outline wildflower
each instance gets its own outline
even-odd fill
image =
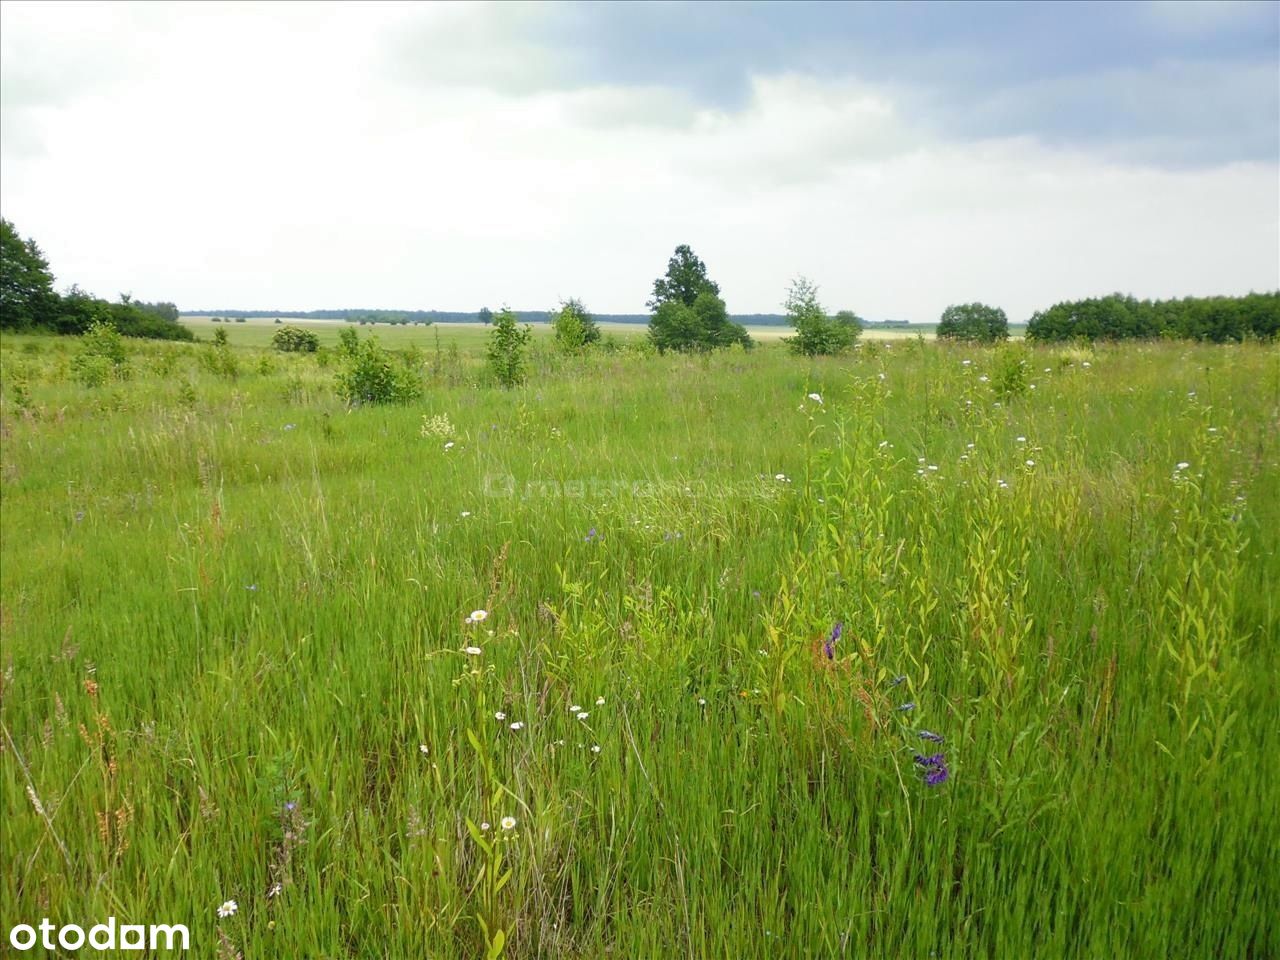
[[[276,882],[267,890],[266,897],[269,899],[273,899],[282,893],[282,885],[280,882]]]
[[[931,786],[937,786],[949,780],[949,771],[945,763],[945,756],[941,752],[930,756],[914,755],[914,762],[925,770],[925,784]]]
[[[286,423],[283,428],[285,431],[289,431],[295,429],[296,424],[290,423]]]
[[[581,721],[585,721],[589,717],[589,713],[585,711],[579,711],[576,715],[577,719]]]
[[[257,584],[249,584],[251,585],[246,585],[244,589],[252,592],[256,592],[257,588]]]
[[[997,481],[999,489],[1006,489],[1010,486],[1005,480],[1001,479]]]
[[[823,648],[825,654],[828,659],[834,659],[835,646],[838,642],[842,634],[843,626],[842,622],[836,622],[832,629],[829,637],[825,643]]]
[[[507,718],[505,712],[499,711],[494,713],[494,718],[499,721],[503,721]]]
[[[466,646],[463,652],[471,656],[478,656],[482,654],[481,648],[474,646]]]
[[[289,801],[284,804],[284,810],[286,813],[290,813],[297,809],[297,803],[294,801]]]
[[[569,711],[573,713],[578,713],[582,709],[580,705],[575,704],[575,705],[570,706]]]
[[[525,723],[520,721],[515,721],[509,725],[509,729],[513,731],[513,732],[517,732],[521,730],[525,727]]]
[[[479,829],[483,832],[487,832],[490,828],[491,825],[486,821],[481,823]]]
[[[812,400],[820,404],[824,403],[821,394],[814,392],[816,393],[808,393],[808,399]]]
[[[602,749],[600,745],[596,744],[591,747],[591,752],[596,754],[600,753]]]
[[[598,535],[595,527],[591,527],[587,534],[584,538],[584,542],[591,542],[597,539]]]
[[[500,824],[501,828],[506,831],[514,829],[517,824],[517,822],[515,818],[511,816],[506,816],[501,819]]]
[[[907,677],[904,675],[900,675],[893,677],[890,681],[890,686],[897,686],[901,684],[906,681]]]
[[[944,736],[928,730],[921,730],[917,733],[921,739],[931,742],[940,744],[944,742]]]
[[[1019,436],[1017,437],[1016,438],[1016,442],[1023,443],[1027,442],[1026,441],[1026,437],[1024,436]]]
[[[916,708],[915,702],[907,702],[898,706],[897,709],[900,712],[908,712]]]
[[[425,756],[429,755],[429,748],[427,744],[423,743],[419,745],[419,750],[422,755]]]
[[[1085,368],[1090,368],[1092,364],[1088,361],[1083,361],[1081,365]]]
[[[1030,468],[1035,466],[1035,461],[1032,459],[1028,459],[1025,461],[1025,465]]]
[[[235,915],[238,910],[238,903],[234,900],[227,900],[217,908],[217,916],[224,919]]]
[[[444,444],[444,450],[449,450],[455,445],[453,441],[449,441]]]
[[[595,704],[598,706],[603,706],[605,703],[605,698],[602,696],[596,698]]]
[[[466,518],[471,516],[471,511],[461,511],[460,516],[462,518]]]
[[[979,378],[979,381],[984,383],[989,382],[989,377],[985,375],[981,375]]]
[[[476,623],[483,622],[489,615],[487,611],[483,609],[478,609],[471,612],[469,619],[472,622]]]
[[[1176,464],[1176,469],[1180,471],[1186,469],[1190,466],[1189,462],[1183,461]]]
[[[697,702],[699,706],[705,706],[707,702],[705,698],[699,697]]]

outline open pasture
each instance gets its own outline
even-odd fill
[[[413,405],[348,410],[333,393],[338,357],[265,351],[274,324],[228,324],[237,370],[202,363],[208,344],[129,343],[128,377],[87,389],[73,379],[74,340],[3,338],[0,775],[3,902],[24,917],[190,924],[194,955],[315,958],[508,957],[1259,957],[1280,955],[1276,753],[1280,745],[1280,351],[1273,347],[971,348],[868,340],[846,359],[801,361],[775,345],[705,357],[654,356],[636,347],[566,358],[538,339],[529,385],[508,392],[485,383],[479,331],[410,327],[377,329],[427,383]]]

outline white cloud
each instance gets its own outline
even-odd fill
[[[869,316],[932,320],[947,303],[979,299],[1001,304],[1017,319],[1062,297],[1126,290],[1145,297],[1280,287],[1280,182],[1271,163],[1164,171],[1016,138],[950,144],[922,131],[893,89],[786,74],[756,77],[749,106],[732,114],[709,110],[664,87],[595,86],[569,92],[515,81],[485,89],[441,82],[439,72],[461,55],[549,71],[482,8],[388,6],[94,7],[86,13],[8,3],[3,6],[3,214],[43,245],[59,277],[108,296],[124,290],[193,308],[385,306],[473,310],[505,301],[518,308],[547,308],[561,296],[581,296],[596,311],[639,312],[674,245],[688,241],[705,260],[735,312],[776,311],[791,275],[803,272],[821,285],[825,303]],[[436,65],[407,79],[393,57],[412,30],[416,55]]]

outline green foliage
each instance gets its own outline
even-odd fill
[[[97,387],[106,383],[109,379],[124,380],[129,376],[128,360],[122,336],[109,321],[95,321],[80,339],[80,348],[72,363],[72,369],[78,381],[86,387]]]
[[[482,307],[478,313],[478,318],[481,323],[485,325],[491,324],[493,317],[493,312],[487,307]]]
[[[950,305],[943,312],[936,330],[936,336],[941,339],[981,343],[991,343],[1008,339],[1008,323],[1006,314],[1002,309],[979,303]]]
[[[1046,342],[1067,340],[1182,339],[1216,342],[1239,342],[1249,338],[1267,341],[1280,337],[1280,291],[1268,293],[1253,293],[1239,297],[1214,297],[1159,301],[1141,300],[1117,293],[1105,297],[1062,302],[1033,315],[1028,325],[1027,339]]]
[[[358,332],[353,328],[345,327],[339,331],[337,352],[343,358],[349,360],[355,358],[359,351],[360,340]]]
[[[239,360],[230,346],[228,336],[225,330],[219,329],[214,332],[213,344],[199,352],[199,362],[204,369],[224,380],[234,380],[238,378],[240,370]]]
[[[494,319],[492,331],[489,336],[487,347],[488,367],[498,383],[505,387],[512,387],[524,382],[526,375],[528,345],[533,331],[529,325],[520,326],[514,313],[509,308],[505,307]]]
[[[650,321],[649,339],[660,354],[669,350],[679,352],[704,352],[737,344],[747,348],[752,347],[752,341],[743,326],[729,320],[723,300],[709,291],[703,291],[691,307],[678,300],[670,300],[659,305]]]
[[[216,346],[226,346],[229,342],[228,333],[223,329],[219,329],[214,331],[212,343]]]
[[[784,304],[789,324],[796,329],[796,336],[784,339],[793,353],[808,356],[841,354],[851,348],[860,334],[861,328],[857,317],[850,311],[842,311],[834,317],[829,317],[817,299],[818,288],[802,275],[792,281]]]
[[[344,366],[337,375],[337,389],[339,396],[352,406],[406,403],[421,397],[423,389],[421,379],[416,373],[395,362],[394,357],[380,346],[376,337],[372,336],[357,344],[353,353],[343,355]]]
[[[1002,399],[1016,398],[1026,393],[1029,385],[1029,364],[1026,350],[1022,347],[1010,346],[1002,349],[996,354],[996,363],[992,379],[992,386],[996,395]]]
[[[575,353],[600,341],[601,335],[598,325],[579,299],[569,299],[561,304],[552,321],[556,345],[564,352]]]
[[[51,325],[56,314],[58,298],[53,289],[53,277],[46,259],[34,239],[22,239],[11,222],[0,218],[0,330],[18,330]]]
[[[679,245],[670,259],[666,275],[654,281],[653,295],[648,304],[653,313],[649,325],[649,340],[658,352],[703,352],[736,344],[749,348],[753,345],[744,327],[729,319],[724,301],[719,296],[719,287],[708,278],[705,265],[687,245]]]
[[[720,291],[718,285],[709,279],[704,262],[696,256],[688,245],[683,244],[678,246],[669,261],[666,275],[654,280],[652,297],[647,305],[651,311],[655,311],[663,304],[675,301],[691,308],[701,294],[708,293],[718,297]]]
[[[1280,673],[1280,434],[1274,428],[1276,347],[1149,343],[1025,349],[1030,385],[1017,403],[993,403],[1001,352],[875,340],[836,363],[811,363],[780,346],[658,359],[640,341],[548,371],[524,396],[435,381],[429,404],[344,410],[314,361],[270,351],[271,324],[237,333],[242,364],[273,356],[277,372],[227,384],[196,366],[209,347],[125,341],[134,377],[84,392],[68,376],[78,341],[17,335],[0,337],[5,455],[0,480],[3,729],[0,900],[13,917],[190,919],[194,956],[319,958],[636,957],[1065,958],[1272,957],[1279,941],[1276,810],[1276,678]],[[481,367],[486,330],[444,328],[441,351],[459,343],[463,370]],[[949,782],[929,786],[915,754],[945,753]],[[178,357],[178,376],[160,380],[142,358],[163,350]],[[450,416],[449,440],[421,436],[423,412]],[[17,415],[13,371],[21,370],[38,417]],[[822,648],[836,620],[845,626],[829,657]],[[224,899],[239,901],[236,917],[213,915]]]
[[[272,337],[272,344],[275,350],[282,352],[302,352],[315,353],[319,346],[319,338],[314,332],[291,326],[282,326],[279,330],[275,331]],[[350,332],[354,335],[354,331],[343,329],[342,334]]]

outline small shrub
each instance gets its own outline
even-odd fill
[[[350,405],[404,403],[419,398],[422,393],[422,383],[418,376],[394,362],[390,354],[381,347],[374,337],[360,342],[354,355],[347,357],[345,368],[338,373],[337,386],[339,395]]]
[[[1017,348],[1002,349],[997,359],[992,379],[993,388],[997,396],[1003,399],[1019,397],[1028,391],[1028,363],[1024,350]]]
[[[494,319],[487,349],[489,368],[499,383],[505,387],[513,387],[523,382],[526,374],[528,345],[532,334],[530,325],[518,325],[516,315],[508,308],[504,308]]]
[[[303,352],[312,353],[316,352],[319,346],[319,338],[314,332],[291,326],[283,326],[273,334],[272,343],[275,350],[283,352]]]
[[[87,387],[99,387],[111,379],[126,380],[130,376],[123,338],[112,324],[96,320],[80,338],[80,351],[72,361],[72,372],[78,382]]]

